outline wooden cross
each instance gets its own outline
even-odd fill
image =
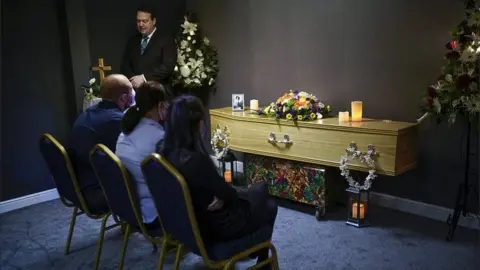
[[[103,58],[99,58],[98,61],[98,66],[91,67],[93,71],[97,71],[99,72],[100,82],[101,82],[104,80],[105,76],[105,71],[111,71],[112,69],[112,67],[110,66],[104,66],[104,60]]]

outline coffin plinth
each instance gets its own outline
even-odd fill
[[[416,141],[417,135],[417,123],[400,122],[369,119],[365,119],[360,122],[353,122],[339,123],[338,118],[328,118],[311,121],[301,121],[295,122],[281,119],[277,120],[263,115],[258,115],[249,111],[233,111],[229,108],[210,109],[212,133],[218,124],[222,129],[227,125],[230,131],[229,141],[230,149],[241,152],[258,155],[332,167],[338,167],[341,156],[345,154],[345,150],[351,142],[355,142],[361,152],[367,151],[368,144],[373,144],[379,154],[376,159],[377,174],[395,176],[416,167],[417,145]],[[357,161],[353,161],[348,165],[351,170],[368,171],[368,166]],[[282,143],[285,135],[289,137],[290,143]],[[275,134],[277,144],[271,140],[271,134]]]

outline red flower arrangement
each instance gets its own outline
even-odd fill
[[[456,27],[452,33],[452,40],[445,45],[447,52],[445,56],[446,64],[442,69],[442,73],[437,79],[436,84],[428,86],[424,104],[424,110],[435,114],[440,121],[447,119],[449,123],[454,123],[458,115],[471,116],[477,116],[480,112],[479,72],[477,64],[480,53],[480,11],[474,0],[468,0],[466,4],[466,18]]]

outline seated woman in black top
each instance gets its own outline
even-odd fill
[[[164,147],[161,152],[179,171],[188,183],[196,216],[202,236],[206,242],[213,242],[226,241],[243,237],[254,232],[263,226],[270,226],[273,234],[273,228],[277,213],[277,206],[269,197],[267,185],[263,183],[254,185],[245,193],[237,193],[236,189],[227,184],[217,171],[215,166],[202,142],[201,131],[204,125],[205,112],[201,100],[188,94],[175,99],[168,110],[166,124]],[[268,258],[268,250],[264,250],[257,254],[259,261]]]

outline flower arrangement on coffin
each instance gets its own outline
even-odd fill
[[[425,112],[433,113],[440,122],[446,118],[451,125],[456,121],[458,115],[469,116],[475,116],[479,114],[480,110],[480,94],[478,86],[478,71],[477,62],[480,52],[480,10],[476,5],[475,1],[469,0],[466,5],[466,17],[452,32],[452,40],[446,44],[447,52],[445,56],[446,62],[436,83],[428,88],[427,95],[423,105]]]
[[[89,107],[94,105],[101,101],[101,99],[99,96],[100,89],[100,85],[97,83],[95,78],[91,78],[88,85],[83,85],[81,86],[84,91],[84,95],[83,110],[84,110]]]
[[[318,98],[313,95],[306,92],[290,89],[290,91],[278,98],[276,102],[273,102],[268,106],[263,109],[258,110],[258,115],[265,115],[278,118],[276,119],[284,119],[296,121],[303,121],[320,119],[328,115],[331,110],[330,106],[319,101]]]
[[[218,71],[218,66],[217,51],[211,44],[208,38],[203,36],[198,26],[198,23],[194,16],[190,15],[185,16],[183,24],[181,26],[183,30],[177,38],[177,62],[174,70],[173,83],[174,86],[180,86],[187,89],[193,89],[207,86],[213,91]]]

